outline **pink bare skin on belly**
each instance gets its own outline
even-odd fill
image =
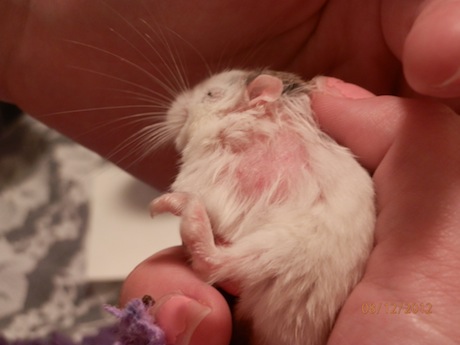
[[[239,182],[240,192],[243,196],[259,196],[272,186],[278,179],[282,179],[273,195],[277,199],[285,197],[288,190],[287,181],[295,185],[295,181],[300,170],[307,167],[308,155],[304,145],[299,142],[300,138],[287,131],[282,131],[274,138],[257,140],[242,153],[241,162],[236,172],[236,177]]]

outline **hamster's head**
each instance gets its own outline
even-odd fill
[[[179,151],[185,146],[191,136],[197,131],[202,130],[221,118],[231,109],[235,109],[244,97],[245,87],[245,82],[247,78],[247,72],[239,70],[232,70],[214,75],[200,83],[191,89],[185,91],[178,96],[172,103],[166,115],[166,124],[169,128],[170,132],[174,135],[176,147]]]
[[[255,71],[231,70],[214,75],[203,81],[191,89],[180,94],[172,103],[166,115],[165,123],[170,133],[175,139],[176,148],[181,151],[192,136],[198,132],[208,130],[215,123],[219,121],[231,112],[240,111],[265,103],[275,102],[284,96],[292,96],[300,91],[304,92],[305,83],[298,77],[292,74],[267,70]]]

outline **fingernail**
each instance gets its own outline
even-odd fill
[[[339,79],[331,77],[318,77],[314,80],[319,91],[323,92],[336,97],[352,99],[361,99],[375,96],[372,93],[358,86],[353,84],[347,83]]]
[[[157,323],[165,332],[167,343],[175,345],[188,345],[195,331],[207,315],[211,312],[211,308],[200,303],[192,298],[179,294],[175,294],[173,295],[166,296],[158,301],[157,307],[152,310]]]
[[[442,82],[437,85],[435,85],[435,88],[445,88],[450,86],[453,84],[457,83],[460,79],[460,68],[448,78]]]

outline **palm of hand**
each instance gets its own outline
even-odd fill
[[[366,344],[398,342],[405,338],[409,344],[457,343],[460,334],[454,325],[457,320],[455,311],[460,302],[458,296],[452,293],[460,288],[460,280],[451,273],[459,269],[460,257],[456,249],[460,243],[458,239],[460,198],[458,179],[460,175],[460,162],[458,153],[460,142],[457,134],[460,129],[460,120],[454,112],[440,105],[385,96],[358,100],[349,100],[330,106],[334,99],[320,94],[314,103],[318,109],[322,109],[320,122],[332,133],[353,150],[373,173],[377,196],[378,217],[376,227],[375,247],[370,257],[364,278],[356,287],[343,308],[330,339],[330,345],[355,343]],[[360,136],[355,136],[356,126],[362,126],[364,122],[368,122],[364,127],[368,131]]]

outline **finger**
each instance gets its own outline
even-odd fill
[[[388,44],[396,56],[402,60],[405,76],[410,86],[419,93],[437,97],[460,97],[460,47],[458,43],[460,39],[459,21],[460,13],[460,2],[443,0],[417,1],[404,2],[397,0],[386,0],[382,6],[382,28]]]
[[[417,91],[421,93],[439,97],[460,97],[460,47],[458,43],[460,39],[459,21],[460,15],[460,1],[433,1],[423,9],[417,18],[406,40],[403,57],[403,65],[406,77],[411,86]]]
[[[312,94],[312,107],[323,130],[341,144],[349,148],[355,154],[362,165],[371,171],[375,170],[390,146],[398,129],[405,110],[401,103],[400,99],[393,97],[377,97],[365,90],[353,84],[345,83],[333,78],[321,78],[316,81],[318,90]]]
[[[231,326],[231,315],[225,300],[219,292],[209,285],[200,280],[190,269],[186,263],[186,258],[181,247],[173,247],[154,255],[137,266],[127,278],[123,286],[120,299],[122,305],[126,304],[129,300],[147,295],[151,296],[159,303],[158,307],[153,308],[154,316],[159,325],[165,332],[168,344],[193,345],[207,344],[214,345],[226,345],[230,342]]]
[[[338,81],[330,78],[322,78],[317,82],[318,90],[312,94],[312,106],[318,119],[321,128],[339,143],[347,147],[355,154],[362,165],[372,172],[377,168],[393,143],[398,133],[402,130],[402,126],[407,122],[407,116],[414,116],[426,114],[433,115],[429,120],[442,125],[443,119],[436,120],[435,115],[442,116],[446,114],[450,117],[456,118],[455,113],[445,105],[428,101],[412,100],[390,96],[374,96],[367,91],[355,85]]]

